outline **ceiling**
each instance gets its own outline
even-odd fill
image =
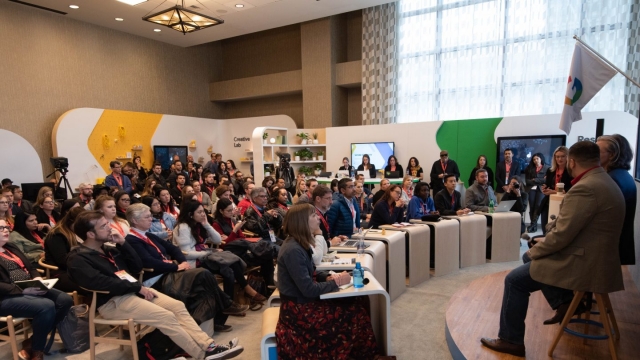
[[[142,20],[145,15],[152,14],[173,6],[183,0],[152,0],[133,6],[114,0],[20,0],[24,2],[68,13],[62,16],[183,47],[191,46],[311,20],[361,9],[391,2],[391,0],[184,0],[184,7],[189,8],[196,5],[194,11],[224,20],[223,24],[184,35],[177,31]],[[79,9],[72,9],[68,5],[78,5]],[[244,8],[238,8],[235,4],[243,4]],[[124,21],[116,21],[115,18],[122,18]],[[154,29],[161,29],[161,32],[154,32]],[[43,11],[33,7],[33,11]]]

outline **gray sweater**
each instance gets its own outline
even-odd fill
[[[330,281],[322,283],[318,283],[313,280],[314,265],[312,259],[311,250],[306,250],[295,240],[288,238],[282,245],[279,251],[277,263],[278,263],[278,287],[280,294],[297,299],[297,303],[305,303],[318,300],[321,294],[337,291],[338,287],[334,281]]]
[[[489,207],[490,200],[494,200],[494,205],[497,205],[497,200],[492,187],[487,185],[487,190],[486,190],[476,182],[466,190],[465,197],[465,206],[472,211],[482,211],[487,212]]]

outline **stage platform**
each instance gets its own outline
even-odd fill
[[[504,279],[508,270],[483,277],[474,281],[465,288],[459,291],[450,299],[446,313],[446,322],[445,329],[447,342],[453,359],[523,359],[511,355],[495,352],[481,345],[480,340],[483,337],[497,338],[499,326],[499,318],[504,286]],[[623,266],[624,285],[626,290],[610,294],[610,297],[620,331],[620,340],[616,342],[618,359],[640,359],[640,294],[631,279],[629,271]],[[538,291],[531,295],[527,316],[525,342],[527,359],[549,359],[547,352],[560,325],[543,325],[542,321],[553,316],[554,312],[543,297],[542,293]],[[607,341],[588,340],[585,344],[583,339],[565,333],[554,351],[553,359],[611,359]],[[603,329],[590,326],[590,334],[604,335]],[[570,324],[571,329],[582,331],[584,326],[580,324]],[[592,320],[599,321],[599,315],[591,315]]]

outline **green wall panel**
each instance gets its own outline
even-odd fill
[[[459,120],[444,121],[436,135],[436,140],[440,149],[447,150],[450,158],[454,160],[458,164],[461,174],[461,179],[468,188],[468,178],[477,161],[477,157],[482,154],[487,157],[488,165],[495,173],[496,155],[496,144],[494,138],[495,129],[503,118],[489,118],[487,119]],[[496,187],[493,183],[491,187]]]

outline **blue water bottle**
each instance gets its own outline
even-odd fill
[[[353,271],[353,284],[355,288],[361,288],[364,286],[363,281],[364,275],[364,271],[361,267],[361,266],[360,262],[356,262],[355,268]]]

